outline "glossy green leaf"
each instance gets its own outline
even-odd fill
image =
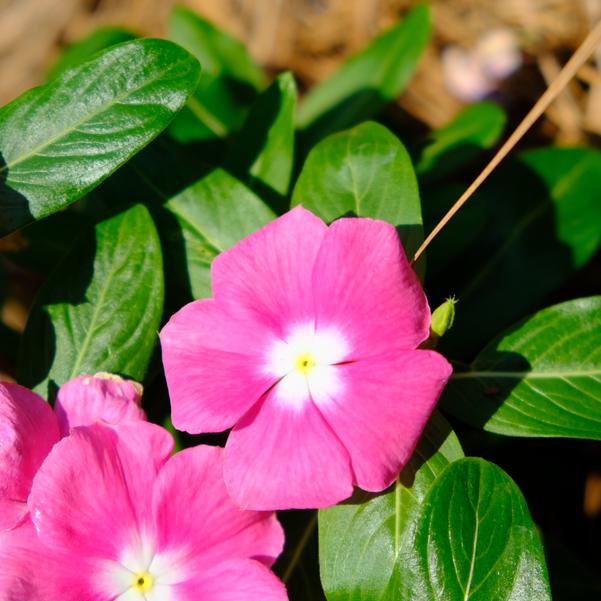
[[[190,98],[185,108],[171,126],[170,132],[180,143],[224,137],[241,126],[256,95],[256,90],[263,86],[265,77],[260,67],[256,65],[243,44],[238,40],[222,31],[190,10],[182,7],[177,7],[172,11],[169,21],[169,37],[185,48],[199,60],[203,67],[203,72],[194,95]]]
[[[19,382],[45,395],[51,395],[55,387],[80,374],[104,371],[122,374],[141,381],[158,338],[157,334],[163,307],[163,276],[160,243],[153,221],[145,208],[139,205],[96,225],[93,230],[84,234],[41,289],[27,324],[19,354],[18,371]]]
[[[180,229],[187,273],[185,277],[194,298],[211,297],[210,265],[216,255],[275,218],[275,214],[243,184],[223,170],[216,169],[165,203],[164,207],[175,219]],[[182,264],[175,256],[172,264]],[[174,252],[178,249],[173,247],[166,252]]]
[[[168,41],[147,39],[129,42],[109,49],[94,59],[68,71],[47,85],[31,90],[0,110],[0,235],[7,234],[31,221],[41,218],[59,210],[87,193],[160,133],[182,106],[196,85],[199,69],[198,61],[178,46]]]
[[[427,495],[417,524],[413,548],[402,558],[402,581],[405,592],[400,598],[415,601],[455,600],[468,601],[550,601],[551,597],[542,545],[521,492],[509,476],[494,464],[475,458],[466,458],[450,464],[437,479]]]
[[[601,296],[570,301],[542,310],[509,330],[487,346],[476,358],[467,371],[455,373],[444,394],[444,407],[465,421],[496,433],[520,436],[556,436],[601,439]]]
[[[420,153],[419,160],[416,165],[416,171],[418,175],[431,181],[456,172],[470,162],[483,150],[492,147],[498,140],[503,131],[506,121],[506,116],[503,110],[497,105],[491,102],[481,102],[469,106],[463,110],[448,124],[432,133]]]
[[[435,412],[428,424],[411,459],[391,489],[379,495],[372,495],[360,491],[350,500],[339,505],[319,512],[319,553],[321,579],[328,601],[382,601],[410,598],[398,596],[400,564],[405,548],[411,544],[416,522],[426,495],[436,478],[450,463],[464,457],[457,438],[444,418]]]
[[[424,49],[430,34],[429,10],[424,4],[411,10],[401,22],[378,37],[364,50],[353,57],[328,79],[311,89],[300,105],[297,122],[302,131],[302,145],[308,149],[316,142],[330,133],[347,128],[376,115],[385,104],[395,99],[406,86]]]
[[[103,27],[94,31],[84,38],[73,43],[66,47],[61,55],[48,74],[49,79],[53,79],[65,71],[78,65],[84,62],[100,51],[115,45],[136,39],[136,34],[123,28],[115,27]]]
[[[447,266],[432,283],[433,289],[430,296],[434,302],[454,293],[459,300],[455,326],[443,339],[441,349],[451,358],[468,360],[503,329],[537,308],[547,296],[565,282],[595,254],[601,241],[601,153],[591,149],[544,148],[523,153],[518,160],[505,165],[470,203],[483,205],[476,210],[482,211],[486,221],[480,225],[480,232],[468,249]],[[469,204],[462,210],[471,211]],[[451,222],[449,228],[457,227]]]
[[[255,187],[275,192],[282,196],[287,193],[292,173],[294,154],[294,114],[296,106],[297,90],[292,73],[283,73],[277,77],[273,83],[257,100],[250,112],[244,125],[235,141],[231,163],[236,171],[250,176],[250,183]]]
[[[383,126],[373,122],[366,122],[350,130],[331,135],[314,147],[307,158],[293,192],[292,205],[301,204],[328,222],[345,215],[353,215],[385,220],[397,227],[407,255],[411,256],[423,239],[423,232],[419,193],[414,172],[408,153],[398,139]]]

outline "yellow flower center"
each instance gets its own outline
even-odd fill
[[[305,352],[298,355],[295,360],[295,369],[302,374],[306,375],[316,366],[316,362],[311,353],[309,352]]]
[[[149,591],[153,586],[154,581],[152,575],[147,572],[135,574],[133,584],[133,588],[141,593]]]

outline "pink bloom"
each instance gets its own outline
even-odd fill
[[[89,425],[100,420],[110,424],[117,424],[130,421],[146,421],[146,416],[140,405],[142,393],[142,386],[136,382],[124,379],[108,373],[98,373],[93,376],[83,375],[69,381],[60,387],[57,397],[55,409],[62,436],[67,435],[71,428],[82,425]]]
[[[436,352],[416,349],[429,335],[430,310],[418,280],[408,263],[393,225],[370,219],[340,219],[329,226],[299,206],[218,256],[211,267],[214,298],[190,303],[173,316],[161,333],[164,366],[172,404],[173,425],[192,433],[219,431],[233,427],[225,448],[224,476],[229,492],[241,506],[256,509],[325,507],[350,496],[354,484],[372,492],[388,488],[409,458],[451,372],[450,364]]]
[[[66,383],[60,388],[56,404],[56,416],[48,404],[40,396],[19,385],[0,382],[0,530],[11,529],[21,522],[27,514],[26,502],[34,475],[56,442],[68,433],[70,426],[90,424],[100,420],[110,423],[119,423],[125,421],[146,420],[144,413],[138,405],[141,388],[137,383],[114,377],[108,378],[104,373],[96,376],[81,376]]]
[[[26,502],[34,475],[53,446],[60,438],[57,422],[51,408],[40,396],[17,384],[0,383],[0,530],[12,529],[25,518],[28,512]]]
[[[35,477],[28,503],[32,518],[48,557],[60,553],[63,561],[52,576],[55,590],[50,601],[132,601],[136,599],[151,601],[284,601],[287,597],[283,586],[268,568],[282,550],[283,532],[273,513],[243,511],[233,504],[226,491],[222,473],[222,448],[201,446],[183,451],[169,458],[173,441],[166,431],[153,424],[138,422],[113,426],[99,424],[76,428],[53,448]],[[15,597],[16,601],[25,601],[31,597]]]

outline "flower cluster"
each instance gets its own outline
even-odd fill
[[[141,386],[107,374],[77,377],[60,387],[54,410],[36,394],[16,384],[0,384],[0,598],[15,601],[215,601],[286,601],[286,588],[269,569],[283,548],[283,532],[272,510],[329,506],[351,495],[354,485],[373,492],[388,488],[408,460],[450,374],[450,364],[436,352],[417,348],[429,337],[430,313],[424,293],[404,254],[394,227],[371,219],[341,219],[329,226],[299,206],[221,254],[212,265],[213,298],[192,302],[173,316],[160,334],[174,426],[192,433],[231,431],[225,449],[200,445],[172,454],[173,440],[166,430],[148,422],[140,406]]]
[[[43,399],[25,388],[10,384],[0,385],[0,463],[3,474],[1,493],[2,523],[0,538],[0,598],[15,601],[170,601],[203,601],[263,599],[270,601],[284,601],[288,598],[283,586],[268,568],[283,549],[283,532],[273,513],[242,511],[229,499],[222,478],[222,449],[215,447],[200,446],[171,455],[173,443],[169,432],[147,421],[138,404],[139,388],[133,383],[118,379],[85,376],[69,382],[60,389],[54,413]]]

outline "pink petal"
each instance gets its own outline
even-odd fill
[[[234,504],[227,492],[223,479],[223,448],[202,445],[179,452],[173,456],[162,469],[154,489],[153,505],[158,534],[158,550],[162,552],[187,548],[190,557],[202,565],[195,567],[194,572],[204,571],[207,565],[233,558],[255,558],[271,565],[282,551],[284,540],[283,530],[272,512],[244,511]]]
[[[59,439],[59,432],[56,419],[49,405],[38,395],[19,385],[0,382],[0,474],[0,530],[12,528],[22,520],[27,512],[26,502],[34,475],[53,446]]]
[[[70,429],[77,426],[90,425],[98,421],[102,421],[112,424],[130,421],[146,421],[145,412],[140,408],[141,386],[134,381],[128,380],[109,374],[97,374],[93,376],[87,375],[80,376],[67,382],[60,387],[55,406],[55,410],[62,436],[68,435]]]
[[[281,337],[285,336],[287,327],[296,322],[303,323],[314,318],[311,279],[314,262],[322,240],[328,229],[321,220],[302,207],[298,206],[244,239],[230,249],[217,256],[213,262],[211,272],[213,293],[216,301],[232,315],[247,319],[251,323],[262,324]]]
[[[310,400],[304,403],[302,407],[286,405],[279,401],[274,387],[265,397],[262,403],[253,408],[233,429],[228,439],[225,450],[224,475],[227,488],[232,497],[241,507],[262,510],[326,507],[352,495],[352,474],[347,453]]]
[[[359,361],[338,366],[346,386],[343,394],[318,401],[320,411],[349,453],[358,486],[369,491],[380,491],[388,487],[394,480],[411,455],[438,399],[452,371],[450,364],[439,353],[423,350],[397,352],[390,355]]]
[[[89,599],[86,578],[91,572],[84,559],[71,556],[55,549],[51,550],[44,546],[38,538],[32,522],[28,518],[21,526],[10,531],[0,533],[0,598],[4,601],[79,601]]]
[[[356,359],[401,349],[414,349],[429,336],[430,313],[426,298],[417,277],[409,265],[394,227],[382,221],[360,218],[346,218],[335,221],[329,228],[316,258],[313,279],[315,298],[316,323],[319,329],[332,327],[344,336],[353,350],[350,359]]]
[[[172,439],[166,431],[152,424],[139,422],[112,427],[99,424],[75,428],[68,437],[56,444],[35,477],[28,503],[32,519],[43,542],[49,546],[65,550],[78,556],[97,557],[117,560],[125,550],[138,542],[139,536],[151,527],[151,490],[159,470],[167,458]]]
[[[160,334],[164,367],[172,406],[172,420],[175,428],[193,433],[222,431],[233,426],[273,383],[275,378],[262,370],[260,351],[268,346],[269,334],[259,324],[242,322],[228,315],[212,300],[202,300],[189,303],[173,316]]]
[[[221,563],[201,574],[192,580],[175,586],[175,600],[180,601],[287,601],[288,597],[284,586],[271,571],[258,562],[252,560],[237,559]]]

